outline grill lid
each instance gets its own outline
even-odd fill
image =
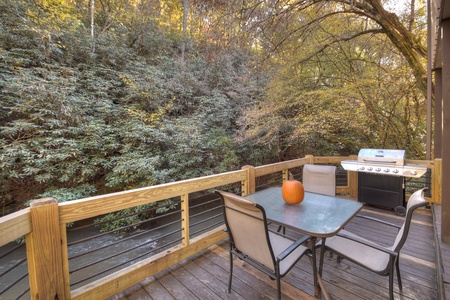
[[[390,164],[398,166],[403,166],[404,162],[405,150],[383,149],[360,149],[358,156],[358,163],[381,164],[379,163],[386,164]]]

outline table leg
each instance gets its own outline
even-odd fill
[[[326,238],[322,238],[321,243],[320,253],[319,268],[319,275],[322,276],[323,264],[325,250],[325,246]]]
[[[311,237],[310,244],[311,249],[312,253],[311,262],[313,270],[313,280],[314,292],[314,296],[317,297],[319,293],[318,282],[318,275],[317,268],[316,255],[315,246],[317,239],[316,237]]]
[[[317,239],[318,238],[312,237],[311,239],[312,255],[311,259],[311,263],[313,267],[314,287],[314,297],[318,297],[320,292],[322,292],[323,296],[326,300],[330,300],[329,294],[327,292],[324,286],[323,281],[321,276],[322,274],[325,245],[325,238],[322,239],[319,266],[319,270],[317,269],[316,254],[315,247]]]
[[[327,292],[323,284],[323,282],[320,274],[317,274],[317,277],[320,288],[324,298],[327,300],[330,300],[329,294]],[[316,295],[315,295],[316,297],[318,296]]]

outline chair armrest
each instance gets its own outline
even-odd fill
[[[365,215],[357,214],[356,217],[357,217],[369,220],[376,222],[393,227],[394,227],[400,230],[401,226],[395,224],[379,219]]]
[[[360,239],[344,234],[340,233],[338,233],[337,236],[343,238],[351,240],[359,243],[364,245],[378,250],[386,253],[390,255],[391,256],[397,257],[398,255],[399,254],[389,249],[373,243]],[[325,245],[326,247],[326,242]]]
[[[296,241],[281,253],[277,256],[277,260],[280,261],[284,260],[290,254],[301,245],[310,239],[312,237],[305,235],[307,236],[304,236],[298,240]]]

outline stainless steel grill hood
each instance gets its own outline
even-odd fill
[[[405,150],[387,149],[360,149],[357,160],[345,160],[340,163],[345,170],[388,175],[394,176],[413,177],[417,178],[426,173],[427,167],[423,165],[409,164],[405,164]]]

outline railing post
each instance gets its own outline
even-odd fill
[[[189,212],[189,196],[188,194],[184,194],[182,195],[181,196],[181,207],[182,227],[182,244],[187,247],[190,243]]]
[[[434,167],[432,171],[432,185],[431,189],[432,195],[432,199],[433,203],[440,204],[442,203],[442,159],[437,157],[434,161]]]
[[[289,169],[286,169],[282,171],[282,182],[284,182],[290,179],[289,176]]]
[[[241,168],[241,169],[246,171],[246,179],[242,184],[242,196],[244,196],[255,192],[256,190],[256,172],[255,167],[250,165],[246,165]]]
[[[45,199],[35,200],[30,204],[30,211],[32,227],[32,231],[26,237],[26,243],[31,299],[65,299],[63,272],[61,239],[59,221],[58,206],[57,201],[53,198],[43,198]]]
[[[354,171],[347,171],[348,177],[347,176],[348,180],[349,192],[351,198],[356,199],[358,198],[358,172]],[[355,155],[350,155],[349,158],[351,160],[357,160],[357,156]]]
[[[305,158],[309,159],[309,164],[314,164],[314,156],[309,154],[304,156],[306,157]]]

